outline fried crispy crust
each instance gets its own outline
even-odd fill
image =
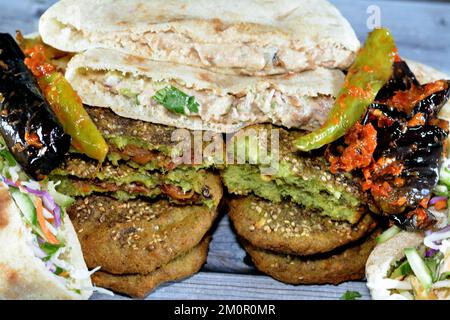
[[[323,255],[319,255],[308,257],[290,256],[279,254],[254,247],[244,240],[244,247],[251,257],[257,268],[261,271],[282,282],[293,284],[339,284],[343,282],[354,280],[360,280],[364,278],[366,262],[370,253],[375,246],[377,231],[363,242]]]
[[[122,203],[111,198],[99,196],[93,196],[88,198],[78,200],[68,211],[76,229],[81,243],[85,259],[90,268],[101,266],[103,271],[113,274],[148,274],[198,245],[210,228],[217,214],[217,209],[209,209],[204,206],[178,206],[163,200],[156,202],[149,202],[138,200]]]
[[[134,274],[128,275],[115,275],[104,272],[99,272],[93,275],[93,281],[98,286],[110,289],[133,297],[142,298],[146,297],[149,293],[165,282],[180,280],[190,276],[198,272],[206,261],[210,239],[206,237],[200,244],[187,253],[171,261],[167,264],[159,268],[147,275]]]
[[[336,222],[326,217],[305,210],[289,201],[279,204],[272,203],[254,196],[247,196],[228,200],[228,212],[238,234],[254,246],[286,254],[303,255],[309,255],[328,252],[332,250],[364,237],[376,227],[377,223],[371,215],[367,213],[355,226],[345,222]]]

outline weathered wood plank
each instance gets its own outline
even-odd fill
[[[264,276],[215,273],[208,273],[203,272],[183,281],[164,285],[151,294],[147,299],[156,300],[184,299],[189,300],[254,300],[263,299],[286,300],[332,300],[339,299],[347,290],[358,291],[364,300],[370,299],[370,295],[364,283],[362,282],[351,282],[343,284],[339,286],[326,285],[320,286],[298,286],[286,285]],[[113,297],[97,294],[93,299],[124,299],[123,297],[117,296]]]
[[[213,230],[213,240],[210,246],[210,250],[207,263],[204,268],[205,271],[215,272],[238,273],[254,273],[255,271],[249,258],[246,258],[246,254],[238,242],[237,237],[232,229],[230,219],[224,214],[221,218],[216,230]]]

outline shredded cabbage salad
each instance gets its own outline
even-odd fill
[[[450,159],[445,159],[441,167],[438,185],[436,186],[434,191],[435,197],[432,198],[429,203],[431,205],[435,205],[439,209],[449,208],[450,188]],[[445,207],[442,205],[439,206],[439,204],[445,204]],[[450,216],[449,219],[450,222]]]
[[[12,155],[4,146],[2,139],[0,137],[0,183],[3,183],[9,190],[13,200],[19,209],[28,232],[28,242],[33,251],[35,256],[41,260],[45,265],[46,269],[53,273],[60,282],[70,290],[81,295],[81,290],[88,289],[92,290],[92,288],[81,288],[78,280],[87,279],[99,269],[95,269],[91,272],[83,271],[78,270],[73,266],[66,262],[69,248],[66,246],[64,237],[62,231],[64,227],[63,220],[67,209],[75,200],[56,191],[55,188],[57,184],[51,181],[37,182],[28,178],[17,163]]]

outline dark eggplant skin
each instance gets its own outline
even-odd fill
[[[446,81],[447,85],[447,89],[434,93],[422,100],[415,106],[413,110],[412,115],[414,115],[420,112],[426,115],[428,119],[436,118],[443,106],[447,103],[450,98],[450,81]]]
[[[390,159],[403,165],[403,169],[398,177],[387,174],[376,177],[375,182],[381,183],[386,181],[393,185],[396,178],[400,178],[404,181],[403,185],[395,186],[388,196],[372,195],[369,206],[372,211],[388,216],[394,223],[406,230],[421,230],[429,228],[437,221],[431,212],[422,206],[421,202],[431,197],[434,189],[438,182],[445,141],[448,135],[448,130],[435,124],[438,114],[450,98],[450,81],[447,81],[447,88],[426,97],[414,106],[411,113],[407,114],[385,104],[397,91],[410,90],[413,86],[420,87],[420,84],[404,62],[397,62],[394,66],[394,72],[393,77],[380,92],[377,97],[378,101],[384,101],[372,104],[362,122],[364,124],[371,122],[377,129],[377,148],[373,159]],[[407,122],[419,113],[423,115],[424,124],[412,126]]]
[[[403,164],[404,168],[399,177],[404,180],[404,185],[395,187],[388,197],[374,197],[374,202],[381,211],[386,214],[395,214],[402,213],[417,207],[423,199],[431,196],[434,188],[437,184],[439,179],[439,170],[441,163],[444,141],[448,134],[442,129],[435,126],[426,125],[410,128],[396,140],[391,142],[391,147],[385,150],[381,153],[381,157],[389,159],[393,159]],[[380,180],[392,181],[395,178],[391,176],[381,176]],[[404,202],[397,201],[402,198],[407,200]]]
[[[449,133],[447,121],[438,119],[438,114],[450,98],[450,80],[441,80],[442,90],[430,94],[414,105],[400,109],[390,105],[393,97],[401,90],[404,94],[409,91],[413,94],[418,91],[427,92],[427,85],[421,85],[404,61],[394,62],[392,77],[377,95],[375,102],[370,105],[367,112],[361,121],[362,126],[371,124],[377,132],[377,143],[371,166],[365,168],[363,173],[368,192],[367,205],[372,212],[386,217],[401,228],[408,230],[422,230],[430,228],[436,223],[436,219],[427,208],[428,203],[439,180],[439,171],[441,167],[446,140]],[[339,156],[344,144],[344,139],[339,139],[335,145],[327,148],[327,152],[335,156]]]
[[[16,42],[10,34],[0,34],[0,132],[10,150],[27,175],[34,179],[40,180],[61,164],[71,144],[71,137],[65,133],[42,94],[35,78],[24,63],[25,56]],[[30,136],[35,139],[30,145]]]
[[[393,66],[393,74],[391,78],[380,91],[379,91],[375,100],[379,101],[387,99],[391,97],[398,91],[402,91],[409,90],[413,86],[418,86],[420,85],[417,79],[413,73],[410,69],[406,62],[402,61],[396,61]]]
[[[413,232],[419,230],[426,230],[432,227],[437,221],[436,217],[428,210],[424,208],[417,208],[407,213],[408,214],[391,215],[390,218],[396,225],[403,229],[407,231]]]

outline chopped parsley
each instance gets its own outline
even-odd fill
[[[134,99],[134,101],[136,105],[140,105],[139,96],[139,94],[132,91],[130,89],[124,88],[125,89],[120,89],[119,92],[121,95],[131,99]]]
[[[343,300],[357,300],[357,299],[362,297],[362,295],[357,291],[346,291],[341,297],[340,299]]]
[[[153,98],[156,101],[172,112],[185,115],[187,110],[192,113],[198,113],[199,109],[199,104],[196,102],[195,97],[188,95],[176,88],[172,86],[168,86],[156,92]]]

